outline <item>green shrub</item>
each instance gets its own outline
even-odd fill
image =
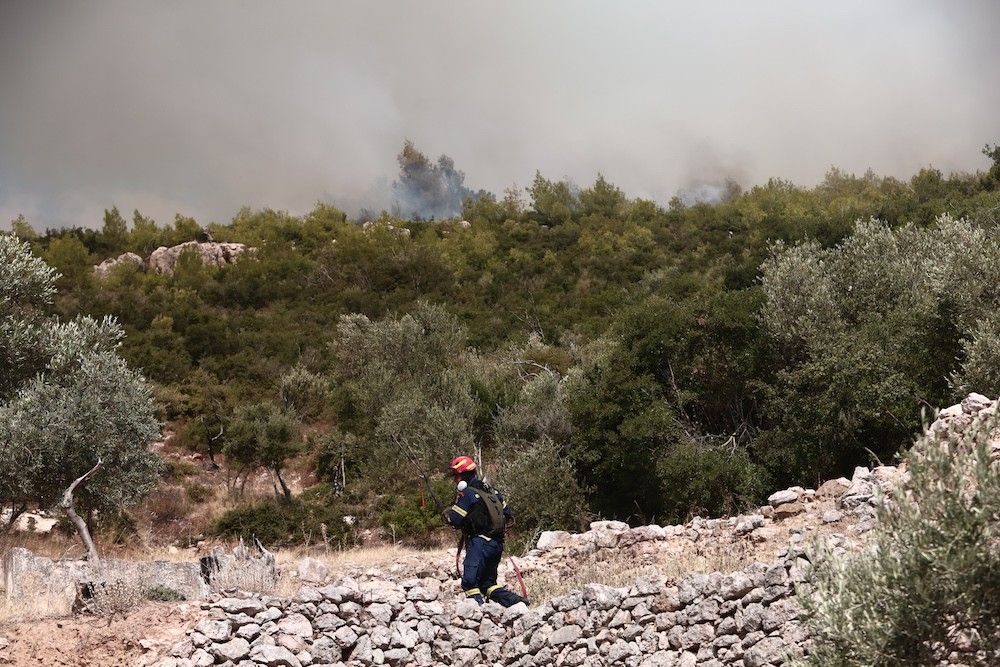
[[[693,513],[715,516],[730,514],[759,500],[769,487],[766,470],[750,461],[745,450],[738,448],[711,447],[680,443],[659,459],[657,466],[657,471],[661,483],[665,509],[669,516],[678,517]]]
[[[396,540],[418,541],[443,525],[440,512],[421,479],[412,486],[401,487],[381,497],[376,506],[376,513],[378,524]],[[450,506],[455,497],[455,487],[447,480],[440,479],[432,481],[432,488],[435,496],[445,507]]]
[[[177,480],[198,474],[201,469],[198,465],[190,461],[171,459],[165,459],[164,477],[169,480]]]
[[[1000,665],[1000,548],[1000,463],[990,463],[989,434],[1000,422],[992,411],[981,417],[963,432],[929,433],[920,439],[908,457],[910,480],[893,494],[892,501],[878,510],[878,521],[869,538],[867,548],[859,553],[836,554],[822,547],[814,554],[813,587],[801,591],[815,643],[810,656],[810,664],[834,667],[959,664]]]
[[[145,590],[144,597],[147,601],[170,602],[184,601],[186,598],[183,594],[170,588],[160,585],[155,585]]]
[[[495,481],[515,515],[515,547],[524,542],[532,541],[538,531],[559,529],[574,531],[582,529],[586,516],[586,501],[583,491],[577,482],[574,467],[569,460],[561,456],[555,444],[546,437],[515,456],[510,462],[500,466]]]
[[[325,524],[327,537],[333,544],[346,545],[353,543],[353,536],[343,520],[343,514],[325,484],[304,491],[299,497],[288,500],[269,499],[231,509],[218,518],[209,531],[212,536],[241,537],[250,541],[255,536],[267,545],[284,546],[305,543],[321,542]]]
[[[192,483],[185,485],[186,494],[189,501],[195,504],[200,504],[212,499],[215,495],[215,488],[198,483]]]

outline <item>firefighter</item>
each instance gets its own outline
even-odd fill
[[[450,525],[464,532],[466,549],[461,585],[466,596],[482,605],[487,599],[508,607],[526,599],[497,584],[498,568],[502,558],[505,530],[508,523],[513,521],[513,515],[500,493],[493,489],[478,476],[476,462],[469,456],[459,456],[452,461],[450,466],[459,491],[454,505],[444,511],[444,519]]]

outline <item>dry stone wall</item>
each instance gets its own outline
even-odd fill
[[[252,667],[411,665],[506,665],[523,667],[541,665],[701,665],[758,667],[783,664],[788,656],[801,656],[808,648],[807,636],[800,623],[801,611],[794,599],[794,584],[807,576],[808,564],[801,553],[790,549],[782,559],[769,564],[755,564],[736,573],[697,575],[672,584],[661,577],[642,577],[629,587],[617,588],[593,584],[532,609],[522,604],[506,609],[492,603],[480,607],[471,601],[455,602],[454,590],[435,579],[413,579],[401,582],[340,580],[322,588],[304,587],[294,599],[262,597],[225,598],[213,603],[210,613],[159,665],[165,667],[208,666],[218,664]]]
[[[105,573],[97,576],[85,560],[54,560],[34,554],[27,549],[15,547],[5,553],[3,559],[4,588],[7,598],[15,599],[27,596],[40,595],[62,598],[72,602],[75,598],[79,584],[104,579],[118,579],[167,588],[180,594],[189,600],[198,600],[206,597],[210,590],[201,575],[199,563],[156,561],[133,561],[110,559],[104,561]]]

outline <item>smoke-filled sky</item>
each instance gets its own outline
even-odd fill
[[[35,226],[100,225],[102,209],[116,203],[126,213],[137,208],[165,223],[178,211],[206,221],[227,221],[242,204],[303,212],[322,199],[349,209],[369,204],[377,182],[395,177],[395,157],[407,137],[432,158],[446,152],[467,175],[466,185],[500,192],[513,183],[528,185],[535,171],[588,185],[599,170],[628,193],[666,201],[679,190],[732,177],[747,186],[777,176],[812,185],[832,166],[904,176],[929,163],[946,171],[985,168],[982,145],[1000,140],[1000,2],[904,0],[672,2],[498,2],[418,0],[403,2],[94,1],[0,0],[0,226],[22,211]]]

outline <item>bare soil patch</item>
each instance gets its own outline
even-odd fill
[[[197,619],[201,612],[199,605],[187,603],[147,603],[123,615],[109,618],[85,615],[0,625],[0,635],[10,643],[0,651],[0,665],[59,667],[108,667],[139,666],[147,664],[146,656],[151,659],[162,654],[183,637],[184,633]]]

